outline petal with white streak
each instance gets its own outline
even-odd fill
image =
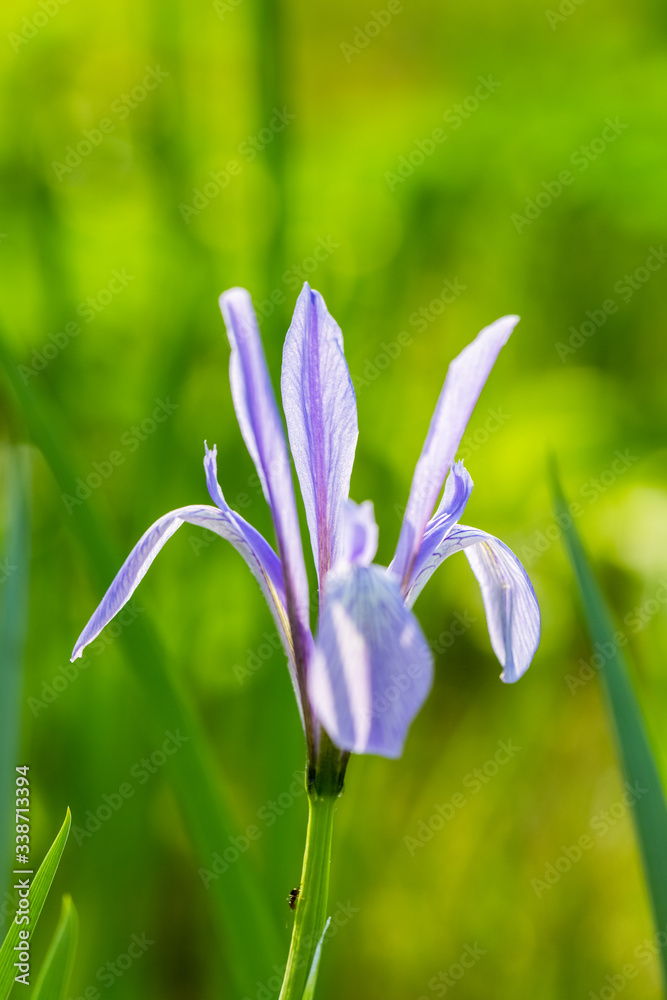
[[[309,681],[309,693],[316,715],[335,743],[342,749],[357,753],[373,753],[392,758],[400,757],[409,727],[431,688],[433,675],[432,655],[417,620],[405,604],[396,579],[380,566],[354,566],[344,575],[332,575],[327,580],[324,606]]]
[[[348,497],[358,433],[356,398],[344,353],[342,332],[328,311],[322,296],[305,283],[297,302],[292,321],[284,344],[282,370],[282,397],[291,448],[303,498],[320,584],[337,559],[344,505]]]

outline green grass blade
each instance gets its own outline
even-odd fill
[[[19,933],[21,929],[29,931],[29,940],[32,936],[61,859],[71,825],[71,816],[68,808],[63,825],[43,861],[30,886],[29,895],[29,922],[19,925],[14,920],[0,949],[0,1000],[6,1000],[13,986],[16,972],[14,965],[16,958],[15,947],[19,941]],[[16,879],[29,877],[21,874]]]
[[[214,767],[204,733],[179,682],[169,669],[167,655],[145,613],[117,638],[142,685],[151,708],[150,720],[156,740],[162,740],[166,730],[179,730],[190,738],[172,759],[171,780],[203,868],[210,869],[217,854],[229,844],[229,837],[238,834],[222,773]],[[226,954],[226,964],[221,973],[232,978],[240,993],[250,992],[258,979],[262,979],[283,956],[285,944],[256,872],[247,856],[242,855],[221,878],[211,880],[208,893],[224,944],[217,950]],[[41,450],[62,493],[75,494],[76,475],[52,431],[59,423],[23,383],[8,348],[0,335],[0,365],[13,389],[23,416],[36,444]],[[100,599],[123,561],[108,543],[110,532],[104,530],[95,513],[94,503],[88,502],[75,508],[66,520],[81,544]]]
[[[30,1000],[66,1000],[70,980],[77,946],[79,921],[76,909],[69,895],[64,895],[60,919],[45,959],[40,971],[35,989]]]
[[[27,616],[27,599],[29,568],[30,527],[29,502],[29,474],[28,457],[24,449],[5,447],[0,454],[0,472],[4,486],[5,530],[5,546],[0,558],[0,649],[2,653],[0,672],[0,886],[4,886],[9,867],[10,843],[13,839],[13,819],[15,766],[21,762],[17,759],[25,632]]]
[[[592,642],[605,650],[605,661],[600,671],[607,704],[615,732],[619,755],[627,781],[643,790],[632,807],[642,860],[656,927],[661,932],[667,927],[667,805],[659,771],[648,737],[641,709],[630,678],[626,662],[614,638],[617,630],[600,588],[593,573],[571,516],[555,470],[553,474],[554,503],[562,524],[570,525],[563,530],[564,541],[577,581]],[[664,981],[667,986],[667,951],[661,948]]]
[[[315,995],[315,991],[324,940],[331,921],[330,916],[326,923],[315,952],[307,982],[303,994],[302,1000],[313,1000]]]

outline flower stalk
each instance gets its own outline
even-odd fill
[[[320,796],[314,789],[309,795],[309,819],[300,890],[296,905],[295,919],[288,961],[279,1000],[301,1000],[310,974],[316,950],[326,926],[334,810],[337,799],[333,795]]]
[[[289,956],[279,1000],[301,1000],[310,975],[317,948],[326,927],[334,815],[337,799],[342,788],[345,767],[348,755],[341,755],[331,742],[326,733],[322,731],[321,736],[317,768],[307,779],[309,816],[300,888],[296,903],[295,918]]]

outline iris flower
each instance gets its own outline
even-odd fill
[[[238,422],[272,514],[278,551],[226,502],[217,479],[216,448],[205,450],[204,467],[212,505],[190,505],[168,512],[147,530],[127,559],[74,647],[74,660],[130,598],[165,542],[185,522],[207,528],[229,541],[243,557],[260,586],[282,639],[305,733],[311,764],[330,741],[344,753],[371,753],[393,758],[401,754],[410,724],[428,695],[433,679],[433,656],[411,606],[440,563],[462,549],[481,588],[492,646],[503,668],[501,679],[512,684],[526,671],[539,643],[540,614],[533,588],[519,560],[502,541],[483,531],[460,524],[473,484],[456,452],[485,381],[519,318],[507,315],[484,329],[451,363],[416,467],[394,558],[387,569],[374,563],[379,534],[370,500],[358,505],[348,497],[358,432],[356,398],[344,354],[342,334],[320,294],[304,284],[282,352],[282,396],[290,447],[303,499],[318,581],[319,622],[315,638],[311,630],[309,588],[298,518],[288,446],[265,359],[255,314],[248,291],[237,287],[222,294],[220,303],[231,347],[230,382]]]

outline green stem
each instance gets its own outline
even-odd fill
[[[295,920],[288,962],[279,1000],[302,1000],[316,950],[326,925],[334,809],[336,804],[337,792],[328,789],[321,794],[313,787],[309,794],[309,818],[300,892],[297,900]]]

